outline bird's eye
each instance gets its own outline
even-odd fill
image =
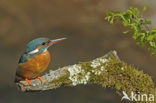
[[[43,42],[42,45],[45,45],[47,43]]]

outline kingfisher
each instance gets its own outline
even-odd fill
[[[25,51],[21,56],[18,63],[17,70],[16,68],[15,82],[18,82],[22,80],[26,80],[29,85],[31,85],[31,81],[29,80],[36,78],[38,78],[42,83],[43,79],[39,76],[43,71],[45,71],[48,66],[50,62],[51,57],[50,55],[50,51],[49,53],[48,48],[54,44],[55,44],[66,39],[67,38],[61,38],[53,40],[48,39],[50,38],[40,37],[42,38],[38,38],[33,40],[28,43]]]

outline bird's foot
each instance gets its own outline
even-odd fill
[[[39,79],[42,84],[43,80],[42,78],[38,76],[37,79]]]
[[[25,80],[26,80],[29,85],[31,85],[31,81],[26,78]]]

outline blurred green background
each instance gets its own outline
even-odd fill
[[[104,19],[106,11],[123,10],[127,9],[131,6],[142,8],[144,5],[148,7],[148,9],[144,16],[152,20],[153,24],[152,26],[156,27],[156,0],[0,0],[0,70],[0,103],[120,103],[121,98],[116,94],[114,90],[110,89],[104,89],[100,86],[96,85],[92,85],[84,86],[83,85],[71,88],[72,87],[62,87],[58,89],[43,92],[35,93],[23,93],[18,90],[14,82],[15,73],[19,57],[25,49],[27,43],[31,40],[38,37],[47,37],[53,39],[64,37],[69,38],[63,42],[56,45],[50,48],[50,50],[52,57],[52,61],[48,68],[54,70],[60,67],[76,63],[80,61],[87,61],[103,55],[111,50],[117,50],[118,54],[122,60],[128,63],[133,65],[140,70],[142,70],[146,73],[150,74],[155,81],[156,79],[156,62],[156,57],[152,57],[149,52],[145,48],[137,46],[135,41],[131,38],[131,35],[123,35],[122,32],[125,29],[118,23],[114,25],[111,25],[107,22]]]

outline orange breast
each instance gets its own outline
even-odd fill
[[[44,71],[48,66],[50,62],[50,55],[49,51],[46,51],[40,54],[37,54],[36,57],[29,58],[25,63],[20,63],[17,70],[17,74],[23,78],[31,79],[36,77]]]

